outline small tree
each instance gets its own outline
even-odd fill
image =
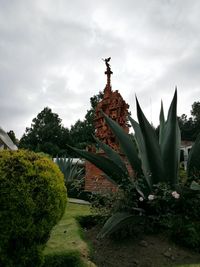
[[[37,116],[37,117],[32,120],[31,128],[26,128],[26,132],[21,138],[19,146],[26,149],[32,150],[36,152],[42,152],[47,153],[53,156],[59,155],[67,152],[67,148],[66,144],[69,143],[69,130],[64,128],[61,123],[61,120],[57,114],[52,112],[51,108],[45,107]]]

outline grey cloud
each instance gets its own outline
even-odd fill
[[[19,138],[33,118],[47,105],[62,118],[64,125],[68,127],[76,121],[83,118],[90,105],[90,97],[104,89],[106,78],[104,74],[105,67],[100,58],[112,56],[112,67],[114,74],[112,78],[113,90],[118,89],[129,104],[133,114],[135,114],[134,94],[138,94],[141,104],[148,113],[152,108],[152,113],[158,113],[161,97],[168,104],[173,94],[175,85],[179,87],[180,111],[189,110],[194,100],[198,101],[200,80],[198,73],[200,63],[199,56],[200,41],[199,20],[200,3],[196,0],[190,1],[182,0],[160,1],[154,0],[100,1],[58,1],[11,1],[1,0],[0,5],[0,126],[8,130],[13,129]]]

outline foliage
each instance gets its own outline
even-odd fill
[[[57,164],[64,175],[65,183],[68,190],[68,196],[71,197],[78,198],[82,196],[84,199],[83,192],[82,194],[84,187],[84,180],[83,175],[84,177],[84,171],[83,167],[79,166],[78,162],[74,163],[72,158],[68,158],[64,157],[65,158],[59,158],[57,157],[55,162]]]
[[[182,140],[193,141],[196,139],[195,136],[196,129],[195,124],[192,118],[192,117],[187,118],[187,115],[183,114],[178,118],[179,125],[181,132],[181,138]]]
[[[37,116],[37,117],[32,120],[31,128],[26,128],[26,132],[22,137],[20,141],[19,146],[22,148],[28,149],[37,152],[43,152],[48,154],[54,157],[60,155],[67,154],[67,148],[66,144],[70,144],[69,130],[61,125],[61,120],[57,114],[52,112],[51,108],[45,107]]]
[[[196,140],[194,145],[193,145],[191,150],[189,154],[187,166],[187,173],[188,177],[193,177],[198,176],[198,175],[200,172],[200,152],[199,154],[200,148],[200,134],[199,134]]]
[[[42,267],[64,267],[68,266],[73,267],[86,267],[86,265],[81,258],[81,256],[79,252],[77,251],[69,251],[69,252],[53,254],[48,255],[45,257],[45,261]]]
[[[200,121],[200,102],[194,102],[192,105],[191,115],[192,115],[195,121]]]
[[[84,189],[84,185],[85,183],[84,178],[80,178],[82,179],[75,180],[69,183],[68,184],[68,196],[72,198],[76,198],[88,201],[90,201],[92,193],[88,191],[85,191]]]
[[[42,259],[42,250],[48,239],[52,227],[59,221],[63,214],[66,203],[66,189],[64,185],[64,181],[63,176],[58,167],[52,161],[33,152],[20,150],[16,151],[4,151],[0,152],[0,201],[1,205],[0,212],[0,266],[17,267],[40,266]]]
[[[180,244],[181,245],[194,249],[198,251],[199,251],[200,243],[200,222],[198,221],[194,222],[189,219],[179,216],[178,218],[178,216],[174,218],[174,219],[172,227],[171,235],[175,242]]]
[[[179,125],[181,130],[181,134],[182,140],[195,141],[200,131],[200,102],[195,102],[192,104],[192,108],[191,113],[192,117],[187,118],[187,115],[183,114],[178,118],[179,122]]]
[[[27,128],[21,139],[19,143],[20,148],[28,149],[37,152],[43,152],[48,154],[53,157],[60,156],[69,156],[73,157],[75,155],[73,151],[68,149],[67,145],[72,145],[79,148],[84,148],[93,142],[92,136],[94,133],[94,123],[95,109],[98,103],[103,97],[103,93],[99,92],[98,94],[90,98],[91,108],[87,112],[83,121],[79,120],[73,125],[72,125],[70,130],[62,126],[61,120],[57,114],[52,112],[51,108],[45,107],[32,121],[31,128]]]
[[[104,114],[105,120],[117,138],[123,153],[125,154],[130,165],[134,171],[133,178],[129,173],[119,154],[106,145],[96,140],[101,149],[103,149],[107,156],[105,157],[76,149],[74,149],[78,154],[90,161],[103,171],[111,181],[118,185],[124,192],[129,193],[124,195],[124,200],[127,199],[130,206],[127,214],[127,207],[115,211],[112,216],[106,223],[102,230],[100,235],[104,236],[108,233],[112,232],[114,228],[118,228],[119,225],[123,226],[127,219],[136,217],[143,215],[149,219],[151,218],[154,225],[156,220],[159,225],[166,224],[173,225],[173,222],[168,220],[169,217],[181,212],[183,213],[184,202],[182,200],[188,192],[192,198],[196,197],[200,192],[197,184],[192,183],[191,188],[186,188],[180,184],[179,178],[180,152],[180,132],[176,115],[177,101],[177,94],[176,90],[169,109],[167,119],[165,120],[162,104],[161,105],[159,135],[159,139],[157,138],[155,130],[148,121],[143,113],[138,101],[136,97],[138,123],[130,117],[129,118],[135,132],[135,144],[129,135],[114,121]],[[200,147],[199,136],[190,152],[188,164],[188,174],[191,179],[200,171],[200,162],[199,153]],[[188,215],[192,219],[188,208]],[[180,195],[182,199],[179,201]]]
[[[135,136],[136,144],[133,142],[131,137],[126,133],[123,130],[117,123],[104,114],[105,120],[118,139],[122,150],[126,156],[134,172],[136,177],[145,177],[148,194],[152,191],[152,185],[162,181],[168,182],[174,187],[177,183],[179,161],[179,154],[178,152],[180,144],[180,138],[176,116],[176,108],[177,94],[175,93],[169,111],[167,120],[165,122],[162,107],[161,110],[161,114],[160,118],[161,122],[160,131],[160,140],[157,139],[154,128],[149,123],[143,113],[137,100],[137,111],[139,124],[130,117],[129,118],[132,125],[135,131]],[[108,146],[98,141],[98,143],[108,156],[107,158],[84,151],[74,149],[80,156],[84,157],[106,173],[111,181],[123,187],[125,187],[131,183],[128,170],[120,156]]]
[[[64,175],[65,180],[66,184],[75,180],[76,179],[81,179],[83,176],[83,168],[80,167],[78,163],[79,162],[73,163],[73,158],[65,158],[67,157],[59,158],[57,156],[55,163],[56,161],[56,165],[57,164]]]
[[[90,229],[95,226],[100,222],[98,221],[102,219],[102,216],[97,214],[88,214],[90,215],[81,216],[77,216],[76,218],[83,229]]]
[[[49,154],[42,152],[37,152],[37,154],[43,157],[47,157],[47,158],[52,160],[52,158]]]
[[[95,129],[94,124],[95,110],[98,103],[103,97],[103,93],[101,91],[96,95],[95,95],[92,97],[90,99],[91,108],[88,110],[83,121],[79,120],[72,126],[71,127],[70,132],[70,136],[72,141],[72,145],[77,148],[82,149],[86,148],[87,145],[94,143],[94,141],[92,137],[94,134]]]
[[[92,213],[95,214],[99,214],[97,215],[101,216],[101,221],[105,222],[112,214],[117,202],[119,198],[119,192],[115,193],[111,192],[107,193],[103,193],[105,194],[99,193],[93,193],[91,196],[90,200]]]

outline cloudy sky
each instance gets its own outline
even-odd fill
[[[157,127],[161,99],[163,99],[166,113],[176,85],[178,89],[178,114],[190,114],[191,106],[195,100],[200,102],[200,0],[194,0],[56,0],[0,0],[0,126],[7,131],[13,129],[19,139],[24,132],[26,127],[30,127],[32,119],[46,106],[50,107],[62,120],[64,126],[69,127],[79,119],[83,119],[86,112],[90,107],[90,97],[96,94],[105,87],[106,78],[104,74],[105,68],[102,58],[112,57],[111,65],[113,70],[112,85],[113,90],[118,90],[129,105],[133,117],[135,118],[135,93],[148,118]]]

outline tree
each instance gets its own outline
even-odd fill
[[[192,105],[191,115],[192,115],[195,122],[200,122],[200,102],[194,102]]]
[[[187,115],[183,114],[179,117],[178,116],[178,120],[181,133],[181,139],[187,141],[194,141],[195,127],[194,121],[193,120],[191,116],[189,119],[187,119]]]
[[[178,116],[179,125],[181,132],[181,136],[182,140],[194,141],[196,140],[197,136],[200,132],[200,102],[195,102],[192,104],[192,108],[191,113],[192,117],[187,118],[187,115],[183,114],[179,117]]]
[[[16,137],[14,131],[13,130],[9,130],[11,131],[7,132],[8,135],[11,139],[15,145],[18,145],[19,141]]]
[[[91,107],[87,112],[83,121],[79,120],[72,126],[71,127],[70,131],[70,135],[72,142],[73,146],[83,149],[84,148],[88,145],[94,143],[94,141],[92,135],[96,134],[95,133],[95,127],[94,123],[95,111],[96,107],[99,102],[103,97],[103,93],[101,91],[97,94],[90,98]]]
[[[23,148],[29,149],[36,152],[42,152],[47,153],[54,157],[62,154],[66,154],[68,149],[66,144],[70,142],[69,130],[64,128],[61,123],[61,120],[57,114],[52,112],[51,108],[45,107],[37,116],[37,117],[32,120],[31,128],[26,128],[25,134],[21,138],[19,146]]]

